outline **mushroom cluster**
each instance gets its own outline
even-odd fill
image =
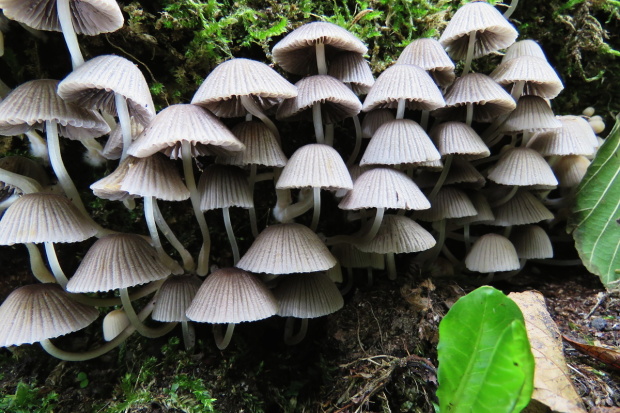
[[[302,25],[281,39],[271,50],[275,67],[301,78],[294,85],[267,63],[236,57],[213,68],[189,103],[171,105],[157,112],[144,77],[136,65],[125,57],[106,55],[83,61],[75,33],[91,35],[118,29],[123,21],[116,1],[50,1],[28,8],[28,2],[0,0],[6,16],[38,29],[64,31],[74,68],[63,80],[33,80],[17,87],[0,104],[0,134],[13,135],[45,130],[47,153],[60,188],[51,185],[41,168],[26,161],[0,159],[0,245],[25,244],[30,254],[32,273],[40,283],[15,290],[0,307],[0,346],[39,342],[51,355],[68,360],[85,360],[110,351],[135,331],[150,338],[165,335],[181,322],[186,349],[194,347],[194,322],[212,324],[217,347],[224,350],[230,343],[235,325],[278,315],[285,318],[284,341],[292,345],[304,339],[310,319],[333,313],[344,306],[343,296],[355,283],[355,269],[366,269],[370,285],[373,270],[386,270],[389,280],[398,278],[397,254],[417,253],[413,263],[434,276],[458,274],[476,284],[513,276],[530,260],[553,257],[548,230],[559,223],[599,143],[595,133],[602,125],[579,116],[554,116],[551,101],[564,86],[534,40],[516,41],[518,32],[494,6],[482,1],[465,4],[456,13],[439,39],[416,39],[405,48],[396,62],[375,78],[364,56],[368,49],[360,39],[336,24],[319,21]],[[63,163],[59,136],[78,141],[118,166],[114,171],[90,186],[95,196],[134,207],[141,197],[148,234],[119,233],[103,227],[91,217]],[[103,321],[105,345],[79,353],[60,350],[49,339],[87,327],[99,317],[95,307],[108,309]],[[157,202],[191,203],[197,225],[182,230],[201,237],[197,244],[184,245],[173,231]],[[75,272],[68,277],[55,253],[54,243],[76,243],[97,236]],[[471,60],[506,49],[501,62],[491,74],[476,73]],[[209,222],[222,219],[231,248],[212,245]],[[229,211],[232,207],[247,209],[247,222],[234,222]],[[300,145],[294,129],[312,130],[313,140]],[[237,242],[240,237],[254,239],[248,249]],[[138,312],[134,300],[151,297]],[[452,59],[465,61],[459,74]],[[256,210],[256,198],[270,210]],[[96,140],[108,135],[105,148]],[[44,243],[45,259],[36,244]],[[294,318],[302,320],[295,333]],[[208,211],[222,209],[221,217]]]

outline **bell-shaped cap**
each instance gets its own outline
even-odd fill
[[[120,189],[134,196],[148,197],[152,196],[158,199],[169,201],[180,201],[188,199],[190,194],[174,164],[160,153],[156,153],[148,157],[142,158],[128,157],[128,169],[121,183]]]
[[[553,248],[549,237],[542,227],[535,225],[529,225],[525,226],[515,227],[510,236],[511,241],[515,247],[518,257],[522,259],[545,259],[553,257]]]
[[[330,63],[328,71],[328,75],[335,77],[347,85],[358,95],[364,95],[368,93],[375,81],[369,64],[362,55],[354,52],[347,52],[337,55]]]
[[[287,159],[279,145],[277,140],[274,134],[264,123],[255,121],[248,121],[237,124],[230,130],[245,147],[243,151],[228,152],[217,157],[217,163],[241,166],[252,165],[258,165],[272,167],[282,167],[286,165]]]
[[[546,56],[540,46],[535,40],[529,39],[525,39],[523,40],[517,41],[507,48],[506,52],[502,58],[502,63],[514,58],[522,56],[527,55],[540,58],[546,60]]]
[[[465,260],[466,268],[472,271],[486,273],[508,271],[516,270],[520,268],[519,260],[514,246],[507,238],[500,235],[491,233],[481,236],[473,245]]]
[[[393,253],[397,254],[424,251],[433,247],[437,243],[430,233],[410,218],[398,215],[385,215],[376,236],[370,241],[360,244],[356,244],[356,247],[362,251],[382,254]]]
[[[568,155],[560,158],[556,164],[553,167],[554,172],[559,182],[558,187],[569,188],[576,187],[582,180],[585,175],[590,164],[590,162],[586,157],[577,155]]]
[[[473,204],[466,193],[458,188],[446,186],[441,188],[433,199],[431,199],[431,208],[426,210],[416,212],[415,218],[424,221],[434,222],[438,220],[459,218],[475,216],[477,212]]]
[[[121,189],[121,186],[130,166],[137,158],[129,156],[120,162],[116,169],[109,174],[90,185],[90,189],[92,190],[94,195],[100,198],[115,201],[123,201],[127,199],[135,198],[136,196],[130,194],[126,191]]]
[[[279,304],[279,309],[277,314],[283,317],[310,318],[315,318],[327,315],[335,312],[342,308],[344,304],[343,297],[334,283],[325,273],[315,273],[313,274],[292,274],[284,277],[274,291],[274,294]]]
[[[366,113],[362,121],[362,137],[370,139],[374,134],[379,127],[390,120],[394,120],[395,116],[392,110],[388,109],[376,109]]]
[[[504,226],[521,225],[532,224],[547,220],[553,219],[554,215],[532,194],[525,190],[519,190],[510,200],[494,209],[495,220],[491,225]]]
[[[162,284],[157,293],[153,310],[152,317],[154,320],[162,322],[181,322],[190,320],[186,317],[186,312],[202,284],[200,280],[194,275],[172,275]]]
[[[517,133],[526,131],[531,132],[537,132],[557,129],[561,127],[561,123],[554,115],[549,105],[546,100],[538,96],[532,95],[525,95],[520,97],[517,103],[516,109],[510,113],[498,130],[506,134]]]
[[[198,185],[198,189],[201,195],[200,208],[204,211],[232,207],[250,208],[254,205],[253,201],[252,192],[246,175],[243,170],[235,166],[229,165],[212,164],[207,167],[201,175]]]
[[[431,130],[429,134],[433,142],[436,146],[441,156],[452,155],[457,155],[465,159],[471,160],[489,157],[490,151],[484,142],[471,126],[466,125],[465,123],[453,121],[448,121],[434,126]]]
[[[428,38],[420,38],[414,40],[404,48],[395,64],[405,64],[416,65],[429,72],[429,73],[441,87],[446,87],[454,81],[455,77],[455,66],[441,45],[436,39]]]
[[[563,89],[563,84],[555,71],[545,59],[531,56],[521,56],[509,60],[499,65],[490,75],[495,81],[504,86],[508,86],[513,85],[519,82],[526,82],[522,94],[539,96],[548,99],[554,99]]]
[[[509,149],[503,154],[495,165],[489,170],[488,177],[490,180],[503,185],[508,185],[527,186],[538,185],[552,188],[557,186],[557,181],[550,166],[538,152],[528,148],[519,147]]]

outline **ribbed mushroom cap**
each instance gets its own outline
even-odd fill
[[[512,185],[523,186],[540,185],[546,187],[553,187],[557,186],[557,181],[550,166],[538,152],[528,148],[519,147],[507,150],[500,158],[494,166],[490,168],[488,175],[488,179],[503,185]]]
[[[58,284],[47,283],[23,286],[13,291],[0,306],[0,347],[33,343],[67,334],[84,328],[93,322],[98,317],[99,313],[95,308],[74,301],[69,296]]]
[[[405,64],[416,65],[429,72],[438,84],[443,87],[447,86],[453,82],[455,78],[455,66],[444,50],[442,46],[436,39],[428,38],[420,38],[414,40],[404,48],[395,64]]]
[[[119,6],[115,0],[75,0],[69,2],[74,30],[77,34],[94,35],[115,31],[123,26],[124,19]],[[6,17],[23,23],[38,30],[53,31],[62,31],[58,17],[57,0],[1,0],[0,5]]]
[[[444,185],[459,185],[460,187],[477,188],[477,189],[481,188],[485,185],[486,180],[476,168],[467,161],[456,156],[452,161],[452,163],[448,174],[445,178]],[[440,172],[436,172],[427,170],[421,172],[415,179],[416,184],[421,188],[430,188],[434,187],[440,176]]]
[[[244,256],[240,260],[237,265],[241,269],[255,273],[282,274],[324,271],[336,265],[336,260],[318,236],[310,229],[300,224],[292,223],[272,225],[268,227],[260,233]]]
[[[274,294],[279,305],[278,315],[284,317],[309,318],[315,318],[327,315],[335,312],[342,308],[344,304],[343,297],[334,283],[325,273],[316,273],[314,274],[295,274],[284,277],[274,291]]]
[[[122,128],[119,122],[111,131],[101,154],[108,160],[117,160],[121,158],[123,142]],[[135,140],[143,130],[144,126],[131,117],[130,120],[132,140]]]
[[[486,197],[480,192],[474,191],[469,194],[470,199],[476,210],[477,214],[473,216],[460,218],[451,221],[456,225],[464,225],[468,224],[477,223],[481,224],[494,222],[495,218],[490,205]]]
[[[520,97],[517,103],[516,109],[510,113],[498,130],[506,134],[526,131],[531,132],[536,132],[561,128],[561,124],[559,120],[555,118],[554,114],[546,100],[538,96],[532,95],[525,95]]]
[[[491,225],[502,226],[521,225],[532,224],[547,220],[553,219],[554,215],[546,208],[542,202],[529,192],[524,190],[519,190],[510,200],[494,209],[495,220]]]
[[[365,112],[380,108],[396,108],[400,99],[406,100],[406,108],[413,110],[432,110],[440,108],[444,106],[445,102],[441,92],[429,74],[422,68],[414,65],[398,64],[388,68],[376,79],[375,83],[366,97],[362,109]]]
[[[514,246],[507,238],[500,235],[491,233],[481,236],[473,245],[465,260],[466,267],[471,271],[484,273],[508,271],[516,270],[520,268],[519,260]]]
[[[102,55],[89,60],[69,74],[58,86],[58,93],[61,98],[83,107],[94,109],[100,109],[114,115],[116,114],[115,94],[121,94],[126,100],[130,116],[144,126],[148,125],[155,115],[155,109],[148,85],[142,73],[134,63],[125,58],[114,55]]]
[[[145,129],[129,148],[128,153],[133,156],[140,157],[145,157],[170,148],[174,149],[180,146],[181,141],[189,141],[191,145],[206,148],[210,146],[220,147],[232,151],[241,150],[245,148],[223,123],[208,111],[198,106],[189,104],[176,104],[168,107],[161,111]]]
[[[280,40],[272,49],[273,60],[285,70],[291,73],[302,75],[317,73],[315,45],[322,42],[325,46],[326,61],[330,61],[334,55],[347,51],[354,52],[362,55],[367,52],[367,47],[354,35],[342,27],[326,22],[312,22],[299,27]]]
[[[111,311],[105,316],[103,320],[102,327],[103,336],[105,341],[110,341],[120,334],[124,329],[130,325],[130,321],[123,308],[119,308]]]
[[[85,255],[76,271],[67,284],[67,291],[74,292],[100,292],[130,287],[166,278],[172,272],[159,259],[156,251],[141,235],[118,233],[102,237],[93,244]]]
[[[347,52],[335,56],[330,63],[328,71],[328,75],[332,76],[340,80],[347,85],[358,95],[363,95],[367,94],[374,83],[374,78],[368,62],[364,58],[361,54],[351,52]]]
[[[508,86],[521,81],[525,82],[523,93],[529,95],[534,95],[549,99],[555,98],[563,89],[563,84],[555,71],[545,59],[531,56],[521,56],[509,60],[499,65],[490,75],[495,81],[504,86]]]
[[[382,125],[387,122],[395,119],[395,115],[391,110],[387,109],[376,109],[372,110],[365,114],[361,125],[362,127],[362,137],[370,139],[374,134],[377,129]]]
[[[560,158],[556,164],[553,167],[554,172],[559,182],[558,187],[568,188],[577,187],[585,175],[590,164],[590,162],[586,157],[577,155],[568,155]]]
[[[355,246],[362,251],[382,254],[391,253],[395,254],[417,252],[427,250],[431,248],[437,243],[431,234],[413,220],[405,216],[393,215],[385,215],[377,234],[372,240]]]
[[[518,257],[522,259],[544,259],[553,257],[553,247],[548,235],[540,226],[534,225],[528,225],[515,228],[510,235],[510,239],[515,247]]]
[[[466,106],[469,102],[474,105],[473,120],[479,122],[490,122],[499,116],[514,110],[516,106],[514,99],[497,83],[487,76],[479,73],[471,73],[456,79],[450,87],[445,95],[446,107],[433,111],[432,115],[440,119],[464,120],[466,115]]]
[[[279,145],[277,139],[273,133],[264,123],[255,121],[248,121],[237,124],[230,130],[244,146],[246,150],[227,153],[217,158],[218,163],[241,166],[252,165],[259,165],[271,167],[282,167],[286,165],[287,159]]]
[[[361,251],[350,244],[346,244],[338,244],[332,247],[332,253],[338,260],[341,266],[347,268],[369,268],[384,269],[384,260],[382,254],[369,253]]]
[[[280,120],[287,120],[312,119],[312,108],[315,103],[321,103],[321,110],[323,122],[328,124],[335,123],[359,113],[361,109],[361,103],[356,95],[341,81],[331,76],[325,75],[316,75],[301,79],[297,84],[298,96],[283,101],[277,111],[276,118]]]
[[[262,109],[266,110],[277,104],[280,100],[293,97],[297,95],[296,87],[289,82],[269,66],[259,61],[241,58],[235,58],[224,62],[215,67],[212,72],[208,75],[194,96],[191,103],[205,107],[219,117],[231,118],[245,116],[247,111],[241,103],[240,96],[252,96]]]
[[[194,275],[172,275],[162,284],[157,293],[152,316],[153,320],[164,322],[180,322],[189,320],[186,315],[186,312],[202,284],[200,280]]]
[[[576,127],[575,121],[561,119],[561,128],[547,132],[538,133],[528,142],[527,147],[535,151],[543,156],[558,156],[577,155],[590,156],[596,154],[596,147],[592,145],[588,135],[582,133],[583,129]]]
[[[423,211],[419,211],[415,214],[415,218],[424,221],[433,222],[445,219],[461,218],[466,217],[475,216],[477,212],[473,204],[466,193],[458,188],[445,186],[441,188],[436,195],[434,199],[431,199],[431,208]]]
[[[52,242],[61,243],[82,241],[91,237],[97,233],[97,229],[92,225],[91,221],[80,212],[69,199],[63,196],[47,193],[32,193],[23,195],[8,208],[0,221],[0,245],[12,245],[16,243],[33,243]]]
[[[93,191],[94,195],[100,198],[115,201],[123,201],[127,199],[135,198],[136,196],[130,194],[126,191],[121,189],[121,186],[126,175],[129,170],[129,166],[133,163],[136,158],[129,155],[127,158],[120,162],[116,169],[106,176],[90,185],[90,189]]]
[[[471,126],[466,125],[465,123],[453,121],[448,121],[434,126],[431,130],[429,134],[433,142],[442,156],[451,155],[457,155],[465,159],[471,160],[489,157],[490,151],[484,142]]]
[[[187,316],[190,320],[217,324],[249,322],[264,319],[275,315],[278,309],[277,301],[271,292],[256,276],[237,268],[223,268],[212,273],[204,281],[186,312]]]
[[[284,168],[276,184],[277,189],[316,187],[330,190],[341,189],[351,189],[353,185],[350,175],[346,166],[340,155],[336,150],[329,146],[324,144],[307,144],[295,151]]]
[[[376,168],[365,172],[359,176],[355,182],[352,190],[348,192],[339,204],[339,208],[347,210],[352,210],[374,208],[385,208],[413,210],[427,209],[430,208],[430,203],[414,182],[405,174],[399,171],[387,168]]]
[[[129,160],[127,173],[122,181],[120,189],[130,194],[145,197],[154,197],[158,199],[169,201],[180,201],[188,199],[190,194],[179,173],[171,161],[158,152],[148,157],[140,158],[128,157]]]
[[[583,139],[590,143],[593,147],[597,148],[601,145],[597,137],[592,128],[586,119],[580,116],[568,115],[564,115],[562,116],[556,116],[562,123],[564,127],[565,125],[571,129],[576,133]]]
[[[201,195],[200,208],[204,211],[223,208],[233,207],[250,208],[254,205],[252,194],[247,176],[244,171],[235,166],[229,165],[212,164],[207,167],[201,175],[198,185],[198,189]]]
[[[505,55],[502,58],[502,63],[514,58],[522,56],[527,55],[540,58],[546,60],[546,56],[541,48],[535,40],[527,39],[523,40],[517,41],[507,48]]]
[[[396,119],[387,122],[380,126],[375,132],[366,149],[360,162],[360,165],[398,165],[439,160],[441,156],[424,130],[420,125],[413,121],[408,119]]]
[[[22,84],[13,90],[0,104],[0,134],[9,135],[16,135],[24,133],[33,128],[42,129],[44,122],[48,120],[59,124],[59,134],[70,139],[76,139],[90,137],[98,137],[110,132],[110,128],[100,115],[95,112],[65,101],[58,96],[56,89],[59,81],[46,79],[34,80]]]
[[[465,4],[457,10],[440,37],[439,41],[454,60],[462,60],[466,58],[470,32],[476,31],[476,39],[473,58],[477,58],[507,47],[514,43],[518,35],[516,30],[499,11],[488,3],[482,1]]]

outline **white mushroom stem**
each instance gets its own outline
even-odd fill
[[[293,334],[294,328],[295,318],[291,317],[288,317],[285,324],[284,335],[284,341],[286,345],[295,345],[300,343],[305,337],[307,333],[308,323],[308,318],[301,318],[301,322],[300,329],[297,333]]]
[[[235,323],[228,323],[226,330],[224,334],[222,332],[223,328],[223,324],[213,324],[213,333],[216,345],[220,350],[225,350],[229,344],[231,340],[235,327]]]
[[[258,104],[254,100],[251,96],[247,96],[243,95],[245,96],[240,96],[240,100],[244,108],[252,115],[256,117],[262,121],[270,130],[275,136],[278,143],[281,145],[281,140],[279,132],[276,126],[270,118],[266,116]]]
[[[185,248],[173,232],[165,220],[158,206],[156,198],[153,203],[153,207],[156,225],[165,237],[181,256],[183,263],[183,268],[188,272],[193,272],[195,269],[195,263],[190,253]]]
[[[469,102],[467,103],[466,104],[466,122],[467,126],[471,126],[473,119],[473,109],[474,111],[473,103]]]
[[[514,99],[516,103],[522,95],[524,90],[525,84],[526,83],[524,80],[520,80],[516,82],[515,82],[512,88],[511,95],[513,99]]]
[[[334,124],[325,124],[325,144],[329,146],[333,147],[334,137]]]
[[[397,111],[395,119],[403,119],[404,117],[406,106],[406,101],[404,98],[400,98],[398,101]]]
[[[149,327],[143,324],[141,319],[139,318],[134,309],[130,298],[128,292],[127,288],[120,288],[119,291],[124,310],[131,323],[140,334],[149,338],[155,338],[160,337],[166,334],[177,324],[176,322],[168,323],[156,328]]]
[[[122,304],[120,297],[102,298],[92,297],[84,294],[76,293],[70,293],[68,297],[77,302],[94,307],[110,307],[120,305]],[[144,297],[158,290],[165,280],[160,280],[158,281],[152,282],[136,290],[129,295],[130,300],[133,301]]]
[[[49,271],[45,265],[41,254],[38,248],[35,244],[31,243],[26,243],[24,244],[27,248],[29,253],[31,270],[36,279],[42,283],[52,283],[56,282],[55,278]]]
[[[66,286],[68,282],[68,280],[61,267],[56,254],[53,242],[45,242],[44,244],[47,257],[49,264],[55,279],[62,288],[66,290]]]
[[[388,274],[388,279],[391,280],[396,280],[397,276],[395,261],[395,254],[393,253],[387,253],[385,256],[386,263]]]
[[[321,200],[321,187],[313,187],[313,215],[310,228],[315,232],[318,226],[320,216]]]
[[[87,152],[84,156],[85,161],[90,165],[94,167],[99,167],[103,165],[107,160],[102,154],[103,152],[103,148],[99,142],[94,138],[83,138],[85,139],[80,139],[80,143],[84,146]]]
[[[518,4],[518,0],[513,0],[511,3],[509,8],[505,11],[503,16],[507,19],[509,19],[515,10]]]
[[[132,142],[131,125],[130,117],[127,102],[124,96],[118,93],[115,93],[115,105],[121,128],[123,140],[122,154],[120,159],[121,163],[128,155],[127,151]]]
[[[315,49],[317,65],[318,74],[321,75],[327,75],[327,67],[325,53],[325,44],[323,43],[318,43],[315,45]]]
[[[35,180],[26,176],[15,173],[2,168],[0,168],[0,182],[4,183],[5,186],[9,186],[17,188],[23,193],[26,194],[39,192],[42,190],[42,186]]]
[[[429,110],[422,110],[421,115],[420,126],[426,131],[427,131],[429,118],[430,112]]]
[[[252,234],[255,239],[258,235],[258,232],[256,210],[253,204],[248,210],[249,215],[250,219],[250,225]],[[249,180],[250,190],[252,194],[252,199],[254,199],[254,192],[255,184],[257,181],[257,164],[250,164],[250,173]],[[273,174],[268,178],[269,179],[273,179]]]
[[[362,136],[362,130],[358,114],[352,117],[354,125],[356,138],[354,149],[346,163],[347,166],[350,167],[354,164],[359,154],[361,148]]]
[[[154,197],[150,196],[146,196],[144,199],[144,215],[150,235],[152,246],[156,249],[158,256],[162,263],[171,270],[173,274],[182,274],[183,270],[176,260],[172,259],[164,250],[162,246],[157,227],[154,211],[154,204],[156,201]]]
[[[469,34],[468,48],[466,58],[461,76],[462,77],[468,74],[471,67],[471,63],[473,58],[476,39],[476,30],[472,30]]]
[[[312,110],[314,127],[316,139],[317,143],[322,144],[325,142],[325,137],[323,128],[323,124],[321,110],[321,104],[322,103],[318,102],[313,104]]]
[[[302,190],[300,193],[299,201],[294,204],[288,204],[287,206],[281,207],[277,204],[273,211],[274,216],[279,222],[284,223],[291,222],[295,218],[303,214],[312,208],[314,204],[314,196],[310,196],[307,190]]]
[[[49,165],[50,161],[49,156],[48,149],[44,139],[33,129],[25,133],[29,141],[30,145],[30,151],[31,155],[38,158],[42,158],[44,164]]]
[[[124,329],[121,333],[112,340],[94,349],[81,353],[65,351],[57,347],[48,339],[42,340],[40,343],[43,348],[51,355],[59,359],[67,361],[83,361],[92,359],[100,356],[114,349],[124,342],[136,329],[132,324]],[[154,299],[152,299],[137,316],[140,320],[144,320],[153,310],[154,303]],[[172,325],[168,325],[164,334],[166,334],[174,328],[174,322]]]
[[[229,208],[225,206],[222,210],[226,231],[233,254],[233,266],[237,266],[236,265],[240,258],[239,250],[238,247],[230,219]]]
[[[444,165],[441,173],[437,181],[428,198],[430,199],[434,199],[439,191],[443,185],[448,175],[454,155],[450,154],[451,155],[447,155],[444,161]]]
[[[61,26],[64,38],[70,53],[72,62],[73,69],[75,69],[84,63],[84,59],[81,52],[73,24],[72,14],[70,8],[70,0],[57,0],[57,9],[60,26]]]
[[[186,351],[190,351],[194,347],[195,343],[195,330],[194,326],[191,321],[182,321],[181,323],[182,327],[182,331],[184,343]]]
[[[209,269],[209,264],[211,241],[208,226],[203,213],[200,209],[200,196],[196,186],[193,170],[191,150],[191,142],[183,140],[181,144],[183,166],[185,179],[186,184],[190,192],[190,197],[194,212],[202,234],[203,242],[198,259],[196,273],[201,276],[207,275]]]

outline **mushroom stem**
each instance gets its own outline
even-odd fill
[[[29,141],[30,145],[30,154],[35,157],[42,158],[43,162],[48,166],[50,162],[49,156],[48,149],[44,139],[33,129],[25,133]]]
[[[349,291],[350,291],[353,286],[354,282],[354,276],[353,269],[349,267],[347,267],[347,275],[346,279],[347,281],[339,290],[342,296],[346,295]]]
[[[325,55],[325,44],[320,42],[315,45],[315,50],[317,65],[318,74],[321,75],[326,75],[328,71],[327,72],[327,67]]]
[[[466,104],[466,122],[467,126],[471,126],[473,119],[473,112],[474,106],[473,108],[473,103],[469,102],[467,103]]]
[[[306,194],[302,190],[299,201],[294,204],[290,204],[278,210],[277,205],[274,211],[274,216],[279,222],[284,223],[290,222],[290,221],[308,211],[313,206],[314,202],[314,197]]]
[[[68,280],[62,269],[58,260],[54,245],[52,242],[45,242],[44,244],[47,257],[49,264],[55,279],[61,287],[65,290]]]
[[[313,104],[312,110],[314,127],[317,143],[322,144],[325,142],[325,137],[323,127],[322,117],[321,110],[321,104],[322,103],[318,102]]]
[[[471,249],[470,224],[466,223],[463,228],[464,243],[465,245],[466,253],[469,253],[470,249]]]
[[[80,303],[96,307],[110,307],[120,305],[122,304],[120,297],[102,298],[92,297],[84,294],[76,293],[70,293],[69,297],[73,300]],[[138,289],[129,295],[130,300],[133,301],[144,297],[152,293],[160,288],[164,281],[163,279],[158,281],[152,282]]]
[[[181,323],[182,327],[182,331],[184,343],[186,351],[190,351],[194,347],[195,343],[195,329],[193,325],[190,321],[182,321]]]
[[[123,140],[122,154],[120,159],[121,163],[128,155],[127,151],[132,142],[131,126],[129,113],[127,103],[125,97],[119,93],[115,93],[115,104],[118,117],[121,128]]]
[[[240,100],[244,108],[252,115],[253,115],[262,121],[270,130],[274,134],[277,141],[280,146],[281,144],[281,140],[279,132],[276,126],[270,118],[266,116],[260,107],[253,99],[251,96],[247,96],[243,95],[245,96],[240,96]]]
[[[525,80],[519,80],[513,85],[511,93],[512,98],[517,102],[521,96],[522,96],[525,85]]]
[[[398,101],[397,111],[395,119],[403,119],[404,117],[406,106],[406,101],[404,98],[400,98]]]
[[[185,179],[186,184],[190,192],[190,197],[192,205],[197,221],[199,225],[203,240],[202,246],[199,254],[196,271],[198,275],[203,276],[207,274],[209,270],[209,264],[211,241],[208,226],[204,215],[200,209],[200,195],[197,189],[193,170],[191,150],[191,144],[188,140],[183,140],[181,145],[183,166]]]
[[[515,185],[514,185],[510,192],[506,194],[506,195],[494,202],[491,206],[494,208],[500,206],[504,204],[512,199],[519,189],[519,186]]]
[[[23,244],[27,247],[29,253],[31,270],[36,279],[42,283],[52,283],[56,282],[55,278],[49,271],[45,265],[40,251],[37,246],[33,243],[27,243]]]
[[[473,58],[476,39],[476,30],[469,31],[469,37],[467,53],[466,58],[461,76],[462,77],[468,74],[471,67],[471,63]]]
[[[183,262],[183,268],[188,272],[193,272],[195,269],[195,263],[190,253],[185,248],[173,232],[165,220],[158,206],[157,200],[154,198],[153,205],[156,225],[165,237],[180,255]]]
[[[229,207],[224,207],[222,210],[226,231],[233,254],[233,266],[237,266],[236,265],[240,258],[239,250],[231,223],[229,211]]]
[[[515,10],[518,4],[518,0],[513,0],[510,5],[510,6],[504,13],[504,17],[507,19],[509,19]]]
[[[157,252],[158,256],[162,263],[171,270],[173,274],[182,274],[183,270],[176,260],[172,259],[164,250],[162,246],[157,227],[154,211],[155,198],[152,196],[146,196],[144,199],[144,215],[150,235],[152,243]]]
[[[236,323],[228,323],[226,330],[224,334],[222,334],[223,324],[213,324],[213,333],[216,344],[219,350],[225,350],[228,346],[231,340],[234,330]]]
[[[429,110],[422,110],[421,114],[420,125],[425,131],[427,131],[430,112]]]
[[[308,319],[302,317],[299,331],[294,334],[293,332],[294,328],[295,318],[291,317],[288,317],[285,324],[284,335],[284,341],[286,345],[295,345],[300,343],[305,337],[307,333],[308,323]]]
[[[63,33],[64,38],[71,56],[73,69],[75,69],[84,63],[84,59],[81,52],[73,24],[72,14],[70,8],[70,0],[57,0],[57,10],[59,22]]]
[[[362,136],[362,130],[358,114],[352,117],[354,123],[355,133],[356,139],[354,149],[346,163],[347,166],[350,167],[354,164],[359,154],[361,148]]]
[[[161,327],[153,328],[147,326],[143,324],[141,319],[139,318],[134,309],[128,293],[127,288],[120,288],[119,291],[122,304],[126,314],[131,323],[140,334],[148,338],[157,338],[166,334],[176,326],[177,322],[163,324]]]
[[[395,254],[393,253],[386,253],[385,257],[388,273],[388,279],[394,281],[392,280],[396,280],[397,276],[395,261]]]
[[[368,242],[375,238],[378,232],[384,216],[385,208],[377,208],[373,222],[372,226],[366,234],[361,238],[360,242],[363,243]]]
[[[248,210],[249,215],[250,219],[250,225],[252,234],[255,239],[258,235],[258,232],[256,210],[253,204]],[[254,198],[254,194],[255,184],[257,181],[257,164],[250,164],[250,175],[249,180],[250,190],[252,194],[252,199]],[[272,174],[268,179],[272,179],[274,174]]]
[[[429,266],[436,261],[444,245],[446,237],[446,219],[441,219],[438,224],[439,224],[439,236],[437,240],[436,244],[433,248],[431,254],[427,260],[427,266]]]
[[[439,191],[443,185],[448,175],[454,155],[451,154],[446,156],[443,168],[441,173],[439,177],[428,198],[430,199],[434,199]]]
[[[11,186],[19,189],[22,193],[26,194],[40,192],[42,189],[41,185],[36,180],[23,175],[0,168],[0,182],[4,183],[4,186]]]
[[[313,215],[310,228],[315,232],[318,226],[320,216],[321,200],[321,187],[313,187]]]

